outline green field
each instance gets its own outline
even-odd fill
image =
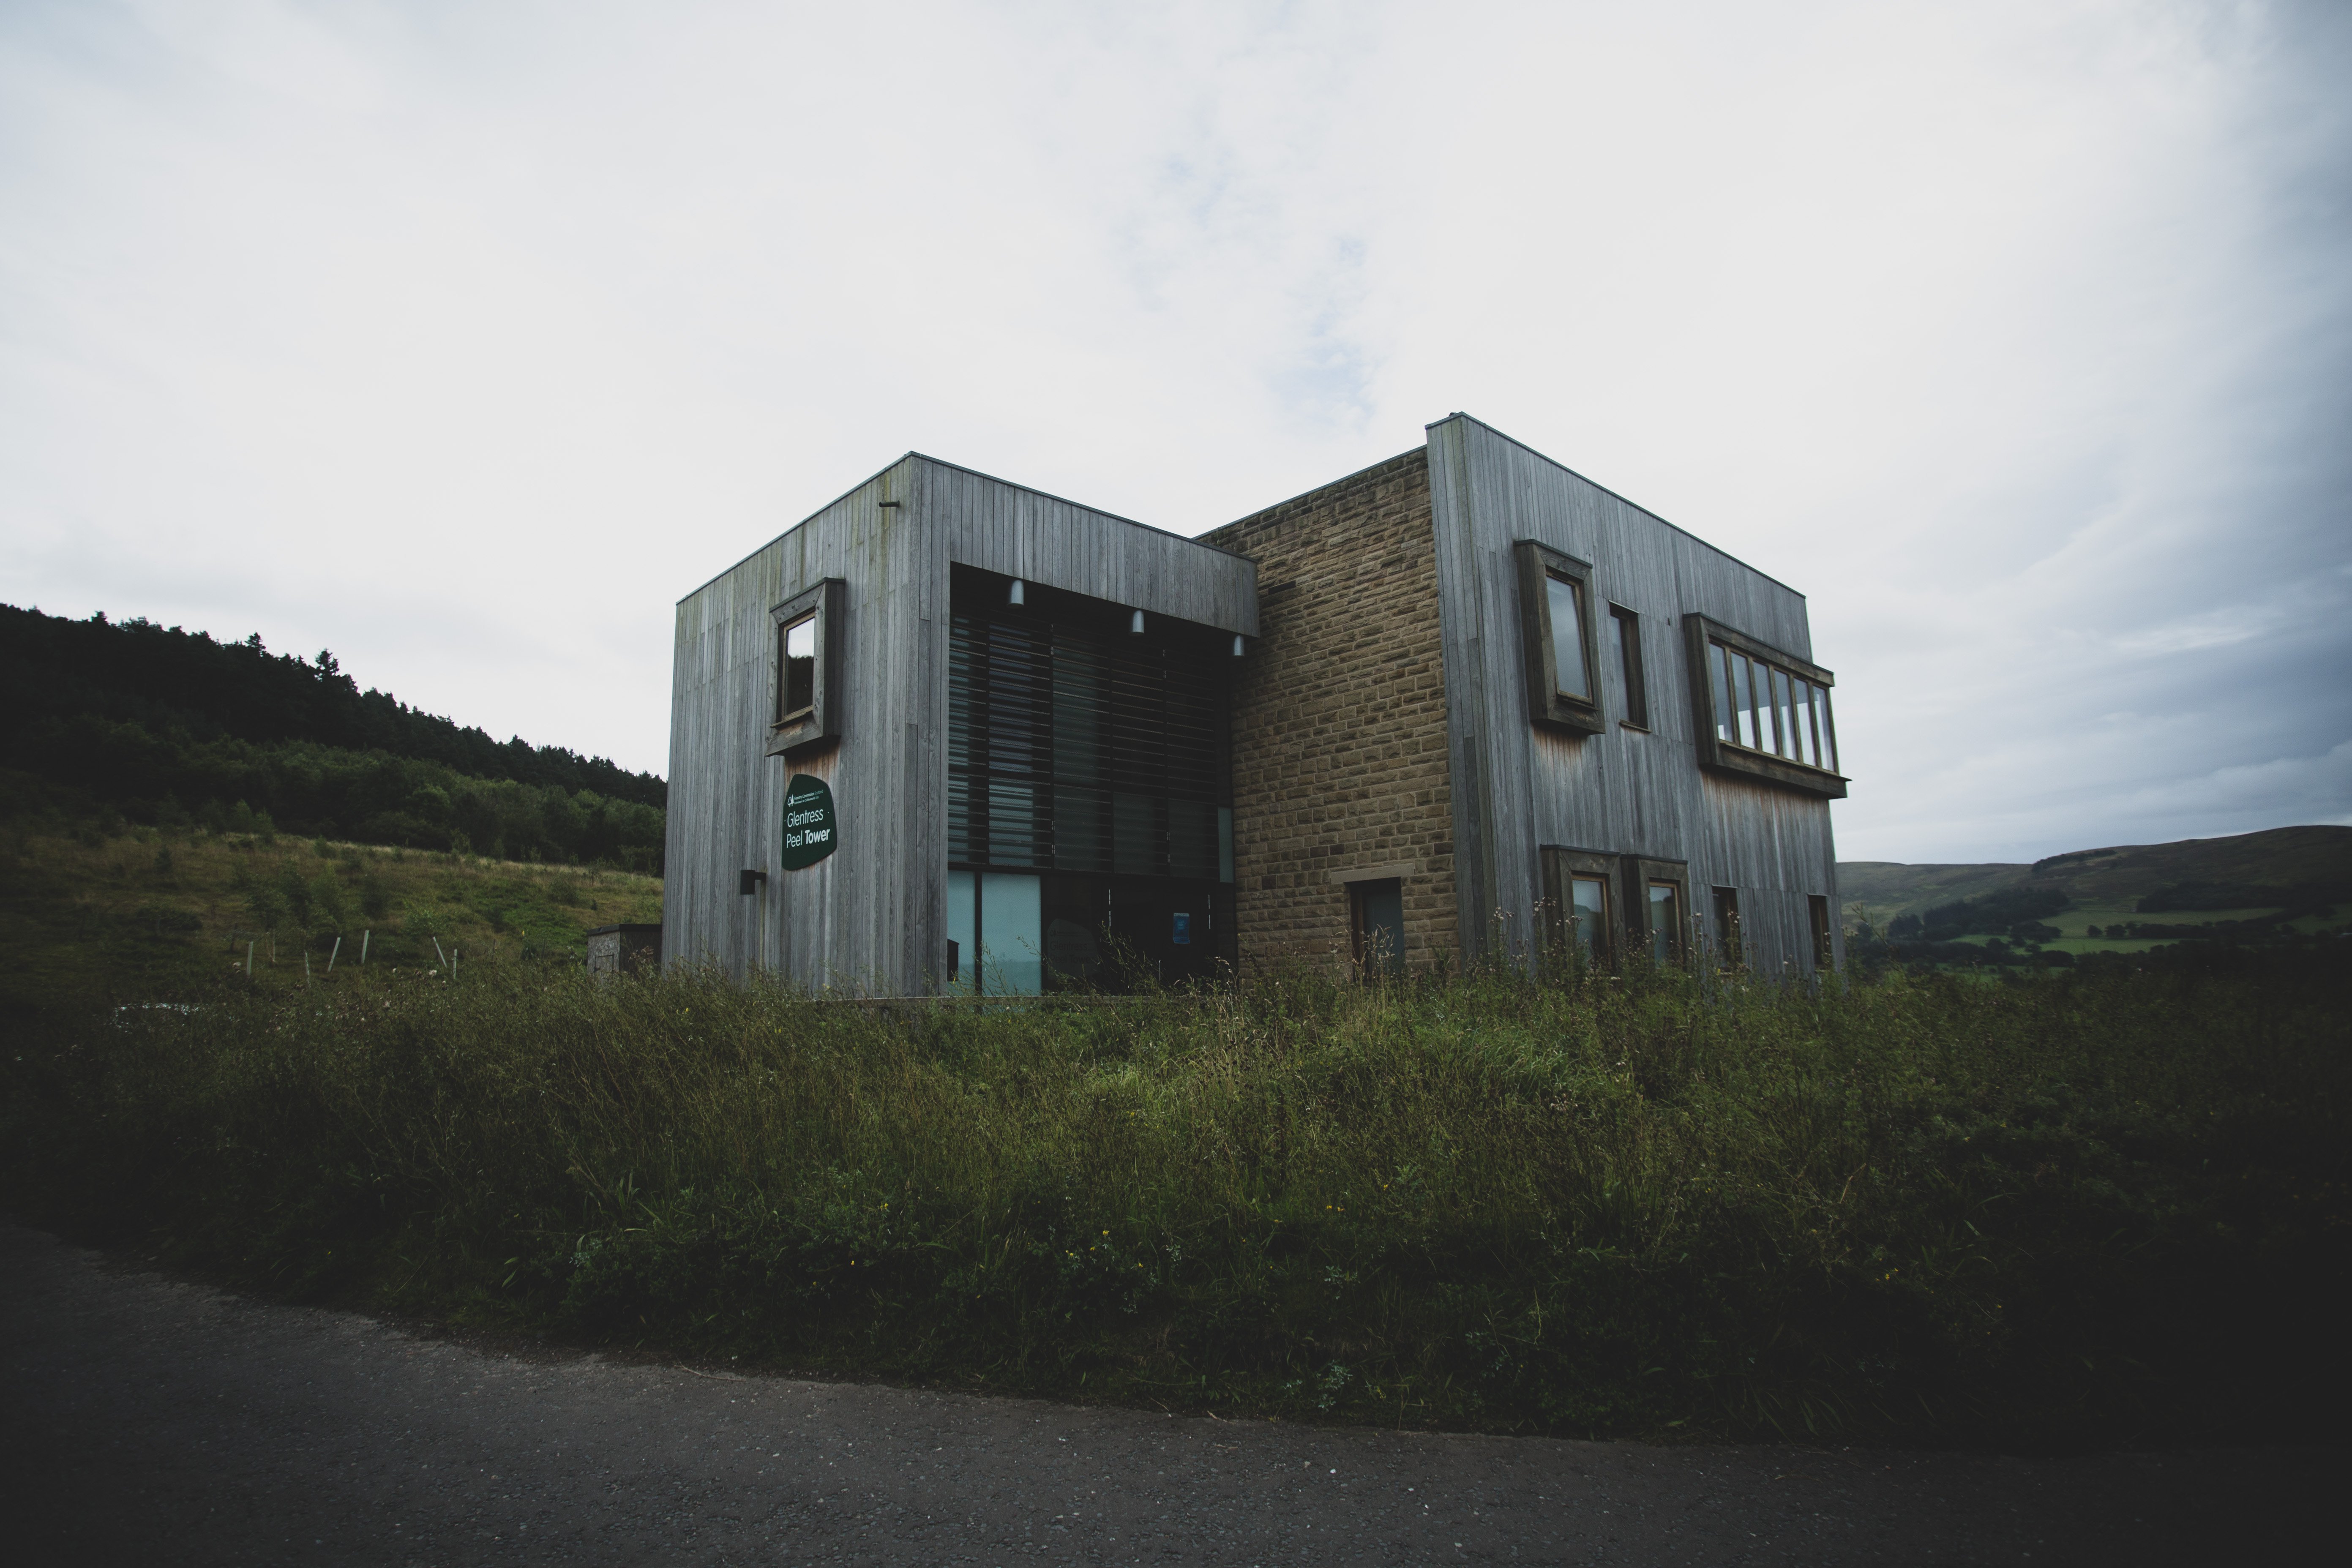
[[[460,963],[502,971],[583,963],[583,932],[597,925],[660,919],[660,879],[611,869],[559,868],[283,837],[132,826],[106,812],[21,811],[0,823],[0,940],[12,960],[0,973],[0,1016],[26,1014],[68,1002],[99,998],[119,1004],[362,984],[395,970],[439,966],[436,941]]]

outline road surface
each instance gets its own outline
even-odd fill
[[[2324,1450],[2222,1451],[2036,1459],[1775,1447],[1701,1448],[1300,1427],[727,1373],[561,1352],[487,1350],[353,1314],[272,1305],[132,1268],[23,1227],[0,1225],[0,1553],[10,1564],[950,1564],[1029,1562],[1318,1565],[1342,1563],[1813,1564],[2279,1563],[2342,1561],[2313,1538],[2352,1495],[2352,1456]]]

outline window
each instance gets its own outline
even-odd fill
[[[1562,954],[1573,953],[1579,963],[1606,964],[1612,957],[1613,910],[1611,889],[1619,868],[1617,856],[1548,846],[1540,851],[1547,946]]]
[[[1614,629],[1622,682],[1624,717],[1622,722],[1636,729],[1649,729],[1649,720],[1646,702],[1646,686],[1640,631],[1640,616],[1622,605],[1611,605],[1610,612]]]
[[[1680,862],[1629,855],[1623,859],[1622,875],[1627,896],[1628,935],[1633,952],[1646,952],[1652,963],[1662,967],[1682,962],[1687,952],[1686,868]]]
[[[1729,967],[1738,967],[1745,963],[1744,948],[1737,888],[1717,886],[1712,889],[1713,911],[1717,948],[1722,963]]]
[[[1549,727],[1581,733],[1599,733],[1603,727],[1595,671],[1599,666],[1597,633],[1591,612],[1591,566],[1536,541],[1521,540],[1513,546],[1520,596],[1525,681],[1531,721]]]
[[[1402,975],[1405,967],[1400,879],[1382,879],[1347,883],[1350,915],[1351,949],[1359,975],[1368,979],[1382,974]]]
[[[782,711],[777,715],[777,722],[786,722],[806,715],[814,710],[817,656],[817,617],[813,614],[781,629],[783,679],[779,682]]]
[[[1830,911],[1830,900],[1824,895],[1809,895],[1808,907],[1814,965],[1817,972],[1828,973],[1835,964],[1833,934]]]
[[[842,672],[838,649],[845,585],[842,579],[828,578],[775,606],[771,614],[776,629],[773,705],[766,751],[771,755],[795,753],[840,739]]]
[[[1846,795],[1845,780],[1839,773],[1837,742],[1831,710],[1831,673],[1695,614],[1683,616],[1690,654],[1701,765],[1717,771],[1746,774],[1835,799]]]

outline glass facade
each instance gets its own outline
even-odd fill
[[[979,982],[988,991],[1033,992],[1066,983],[1110,984],[1116,949],[1151,964],[1168,980],[1207,975],[1232,949],[1233,822],[1226,744],[1228,656],[1222,641],[1163,624],[1139,637],[1128,610],[1028,584],[1020,606],[987,574],[957,568],[950,642],[949,858],[952,872],[973,872]],[[951,884],[950,940],[959,923]]]

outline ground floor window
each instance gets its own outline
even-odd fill
[[[1213,980],[1230,972],[1235,953],[1232,895],[1227,889],[1203,880],[1046,875],[961,868],[949,871],[946,917],[948,988],[969,994],[1017,995],[1084,989],[1123,990],[1146,976],[1163,984]]]
[[[1351,951],[1359,974],[1368,979],[1379,974],[1402,975],[1405,967],[1401,879],[1388,878],[1347,883],[1349,905]]]
[[[1736,968],[1745,962],[1738,889],[1731,887],[1717,886],[1711,889],[1716,939],[1721,962]]]
[[[1829,899],[1823,895],[1810,895],[1807,900],[1814,964],[1817,971],[1827,972],[1834,967],[1834,946]]]

